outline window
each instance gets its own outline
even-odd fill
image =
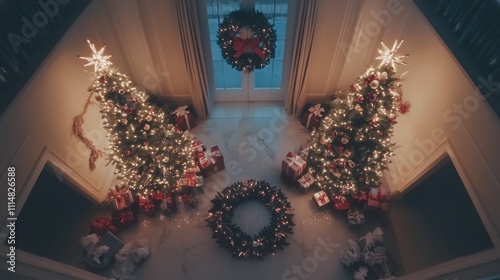
[[[287,82],[288,71],[284,71],[289,60],[290,54],[285,47],[290,36],[286,36],[290,25],[288,14],[289,10],[288,0],[206,0],[209,31],[210,45],[211,51],[216,90],[215,97],[215,101],[242,101],[265,100],[282,100],[284,97],[284,86]],[[218,27],[226,15],[235,10],[244,9],[254,9],[265,14],[270,22],[276,30],[277,36],[275,58],[265,67],[246,74],[234,69],[222,58],[221,51],[217,43],[217,37]]]

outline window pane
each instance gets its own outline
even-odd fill
[[[239,0],[206,0],[209,28],[209,33],[211,44],[212,57],[216,84],[216,89],[242,88],[241,74],[229,66],[225,60],[223,60],[220,48],[217,44],[217,38],[218,26],[223,20],[224,16],[231,12],[239,9]]]
[[[277,34],[277,37],[275,53],[275,58],[264,68],[255,71],[255,89],[278,89],[281,87],[282,71],[284,55],[284,50],[286,30],[288,5],[287,0],[255,0],[255,9],[264,13],[268,18],[271,24],[273,24]]]

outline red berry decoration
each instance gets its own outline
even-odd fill
[[[405,114],[405,113],[409,112],[411,105],[409,102],[402,102],[399,107],[398,110],[401,114]]]
[[[126,149],[124,153],[125,156],[130,156],[132,153],[130,149]]]
[[[338,131],[337,130],[333,130],[331,134],[332,134],[333,137],[336,137],[338,135]]]
[[[338,150],[341,152],[345,151],[344,150],[344,147],[340,146],[339,148],[338,146]]]
[[[358,180],[361,182],[365,181],[363,180],[365,179],[361,177],[360,176]]]
[[[363,103],[364,99],[361,95],[359,98],[358,96],[358,101],[357,99],[358,103],[361,103],[359,104]]]

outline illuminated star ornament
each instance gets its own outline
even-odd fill
[[[92,51],[92,57],[83,57],[79,56],[80,59],[83,59],[88,61],[89,62],[83,66],[87,66],[94,65],[94,72],[97,73],[103,70],[104,70],[108,69],[111,65],[112,63],[107,59],[111,58],[111,55],[108,55],[104,56],[103,53],[105,49],[105,45],[98,51],[96,51],[95,45],[90,42],[90,40],[87,40],[88,43]]]
[[[397,54],[396,52],[404,41],[403,39],[398,45],[397,39],[392,48],[393,49],[389,49],[382,41],[381,44],[383,48],[384,49],[378,49],[378,53],[381,55],[375,58],[382,61],[381,62],[379,66],[380,67],[386,65],[390,65],[395,71],[396,69],[396,63],[403,64],[401,65],[405,65],[408,64],[404,61],[402,59],[409,56],[409,54]]]

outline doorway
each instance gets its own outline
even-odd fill
[[[210,46],[210,50],[213,69],[209,69],[213,74],[216,89],[214,96],[214,101],[283,101],[284,99],[288,82],[290,60],[294,21],[295,5],[289,4],[289,0],[207,0],[206,3],[209,38],[210,42],[206,42],[205,46]],[[217,44],[217,33],[219,24],[223,21],[224,17],[231,12],[240,9],[254,9],[263,13],[268,19],[270,24],[274,25],[277,36],[275,58],[264,68],[255,70],[249,73],[244,73],[236,70],[229,65],[222,57],[220,48]]]

